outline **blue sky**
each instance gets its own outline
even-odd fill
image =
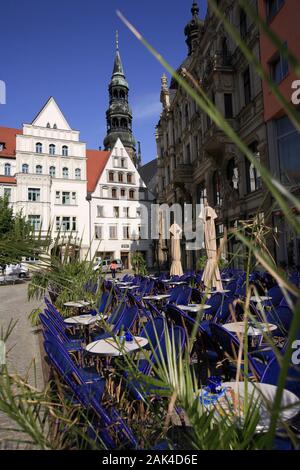
[[[160,78],[164,70],[126,28],[115,14],[118,8],[137,28],[169,61],[174,67],[178,66],[186,55],[187,50],[183,31],[185,25],[191,17],[190,11],[192,0],[93,0],[53,0],[49,1],[33,0],[11,0],[1,3],[0,49],[1,58],[0,79],[5,81],[7,90],[6,105],[0,105],[0,125],[19,128],[23,123],[31,122],[50,95],[54,96],[73,129],[81,130],[81,140],[87,143],[88,148],[97,148],[102,145],[106,130],[105,114],[108,104],[108,94],[107,89],[112,71],[114,56],[115,30],[119,29],[120,50],[124,68],[130,87],[130,101],[134,115],[134,132],[136,139],[142,142],[143,163],[156,157],[155,126],[158,121],[161,108],[159,100],[160,88]],[[198,0],[202,18],[205,12],[206,0]]]

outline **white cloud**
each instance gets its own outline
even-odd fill
[[[134,119],[144,120],[156,117],[159,119],[160,113],[162,109],[162,105],[161,105],[158,93],[152,93],[150,94],[146,94],[142,96],[136,98],[133,104],[133,115]]]

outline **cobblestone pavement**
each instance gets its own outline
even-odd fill
[[[39,389],[43,388],[43,379],[40,354],[38,341],[38,337],[28,319],[28,315],[32,309],[38,307],[41,303],[36,301],[32,302],[27,302],[27,281],[13,285],[0,286],[0,329],[6,330],[9,324],[10,320],[18,321],[7,343],[6,347],[8,354],[7,364],[10,372],[17,373],[23,377],[28,377],[28,382],[32,385],[36,385]],[[6,416],[0,413],[0,448],[16,448],[15,444],[9,441],[10,435],[2,429],[10,424]]]

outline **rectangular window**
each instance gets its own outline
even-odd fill
[[[123,239],[126,240],[130,239],[130,227],[128,226],[123,226]]]
[[[41,227],[41,216],[39,215],[28,215],[28,220],[30,223],[34,231],[39,231]]]
[[[28,201],[35,202],[39,202],[40,200],[40,188],[28,188]]]
[[[246,12],[242,9],[241,8],[240,15],[240,34],[242,39],[245,39],[247,35],[247,17]]]
[[[76,231],[77,229],[77,221],[76,217],[72,217],[72,231]]]
[[[120,192],[121,198],[125,198],[126,194],[126,191],[123,189],[121,189]]]
[[[300,183],[300,161],[299,157],[300,153],[300,135],[287,116],[284,116],[276,121],[278,150],[281,179],[284,184],[292,185]]]
[[[248,159],[246,159],[246,163],[247,183],[247,189],[248,193],[251,193],[260,189],[261,187],[261,176],[259,172],[257,170],[252,163],[250,163]],[[249,146],[249,148],[253,154],[259,161],[260,159],[260,155],[257,149],[257,142],[255,142]]]
[[[58,216],[56,216],[56,231],[59,231],[60,229],[60,217]]]
[[[76,192],[72,192],[72,204],[75,205],[76,205],[77,201],[77,197]]]
[[[285,2],[285,0],[266,0],[266,6],[267,20],[270,22],[276,15]]]
[[[251,101],[251,88],[250,71],[249,66],[244,73],[243,76],[244,95],[245,105],[248,105]]]
[[[113,213],[115,218],[119,218],[119,207],[113,207]]]
[[[64,231],[70,231],[71,227],[71,218],[69,217],[63,216],[62,219],[61,226],[61,230]]]
[[[113,225],[109,226],[109,237],[111,240],[116,239],[117,239],[117,227],[116,225]]]
[[[224,96],[225,119],[229,119],[233,118],[233,111],[232,94],[230,93],[225,93]]]
[[[103,206],[97,206],[97,217],[104,217],[103,213],[104,214]]]
[[[12,191],[11,188],[4,188],[4,197],[8,199],[6,200],[9,202],[11,202],[11,195]]]
[[[186,162],[189,164],[191,161],[191,152],[190,145],[189,143],[186,147],[186,158],[187,158]]]
[[[276,84],[278,84],[288,75],[289,71],[289,67],[288,62],[282,55],[278,54],[269,62],[271,80],[272,79]]]
[[[102,226],[98,225],[95,225],[95,239],[100,240],[102,240],[103,239]]]
[[[129,207],[125,207],[123,208],[124,212],[124,216],[125,218],[129,218]]]
[[[63,191],[62,194],[62,204],[65,205],[70,205],[71,202],[70,197],[70,192],[67,192]]]
[[[59,202],[60,204],[60,191],[56,191],[56,196],[55,197],[57,205]]]

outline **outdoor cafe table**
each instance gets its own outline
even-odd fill
[[[135,285],[118,285],[119,289],[127,290],[131,290],[139,288],[141,286]]]
[[[177,305],[178,308],[189,313],[198,313],[199,311],[203,311],[211,308],[212,307],[206,304],[189,304],[187,305]]]
[[[91,305],[91,302],[86,301],[82,300],[78,300],[80,301],[73,301],[65,302],[63,305],[66,307],[76,309],[80,314],[81,310]]]
[[[249,345],[252,349],[257,347],[261,341],[263,337],[263,333],[271,332],[277,329],[276,325],[269,323],[256,322],[253,326],[248,324],[247,335],[249,339]],[[234,334],[245,334],[245,322],[233,322],[231,323],[227,323],[222,325],[225,329]]]
[[[273,324],[269,323],[256,322],[253,326],[248,324],[248,328],[247,333],[250,336],[261,336],[263,332],[273,331],[277,329],[277,326]],[[246,325],[245,326],[245,322],[234,322],[230,323],[227,323],[223,325],[223,327],[232,333],[239,334],[244,334]]]
[[[250,301],[256,303],[260,303],[265,301],[272,300],[272,297],[266,296],[262,296],[256,295],[258,296],[254,296],[250,297]]]
[[[160,294],[156,295],[148,295],[143,297],[143,300],[155,301],[160,302],[160,301],[168,299],[170,296],[170,294]]]
[[[267,409],[272,409],[277,389],[277,386],[264,383],[255,383],[248,382],[247,387],[248,402],[252,399],[252,403],[260,402],[258,406],[260,418],[255,432],[264,432],[268,430],[270,419],[270,413]],[[285,389],[284,388],[281,402],[280,421],[285,422],[291,419],[299,413],[300,409],[299,398],[293,393]],[[225,388],[231,388],[238,399],[239,396],[242,403],[245,396],[245,382],[226,382],[221,385]],[[241,415],[242,413],[243,406],[241,406]],[[237,403],[237,413],[239,408]],[[278,422],[280,428],[280,422],[279,423]]]
[[[105,320],[107,319],[107,315],[100,315],[82,314],[84,315],[75,316],[64,319],[64,323],[65,323],[69,326],[79,326],[83,328],[84,328],[85,332],[84,334],[87,344],[90,340],[89,332],[89,328],[94,325],[98,321]]]
[[[211,295],[218,293],[225,294],[230,292],[230,290],[222,289],[224,290],[218,290],[202,291],[205,293]]]
[[[120,338],[119,346],[114,338],[110,338],[98,340],[91,343],[86,346],[86,351],[90,353],[105,357],[110,356],[116,357],[121,356],[128,353],[132,353],[144,347],[148,344],[148,340],[145,338],[137,336],[133,336],[133,341],[125,341],[123,342]]]

